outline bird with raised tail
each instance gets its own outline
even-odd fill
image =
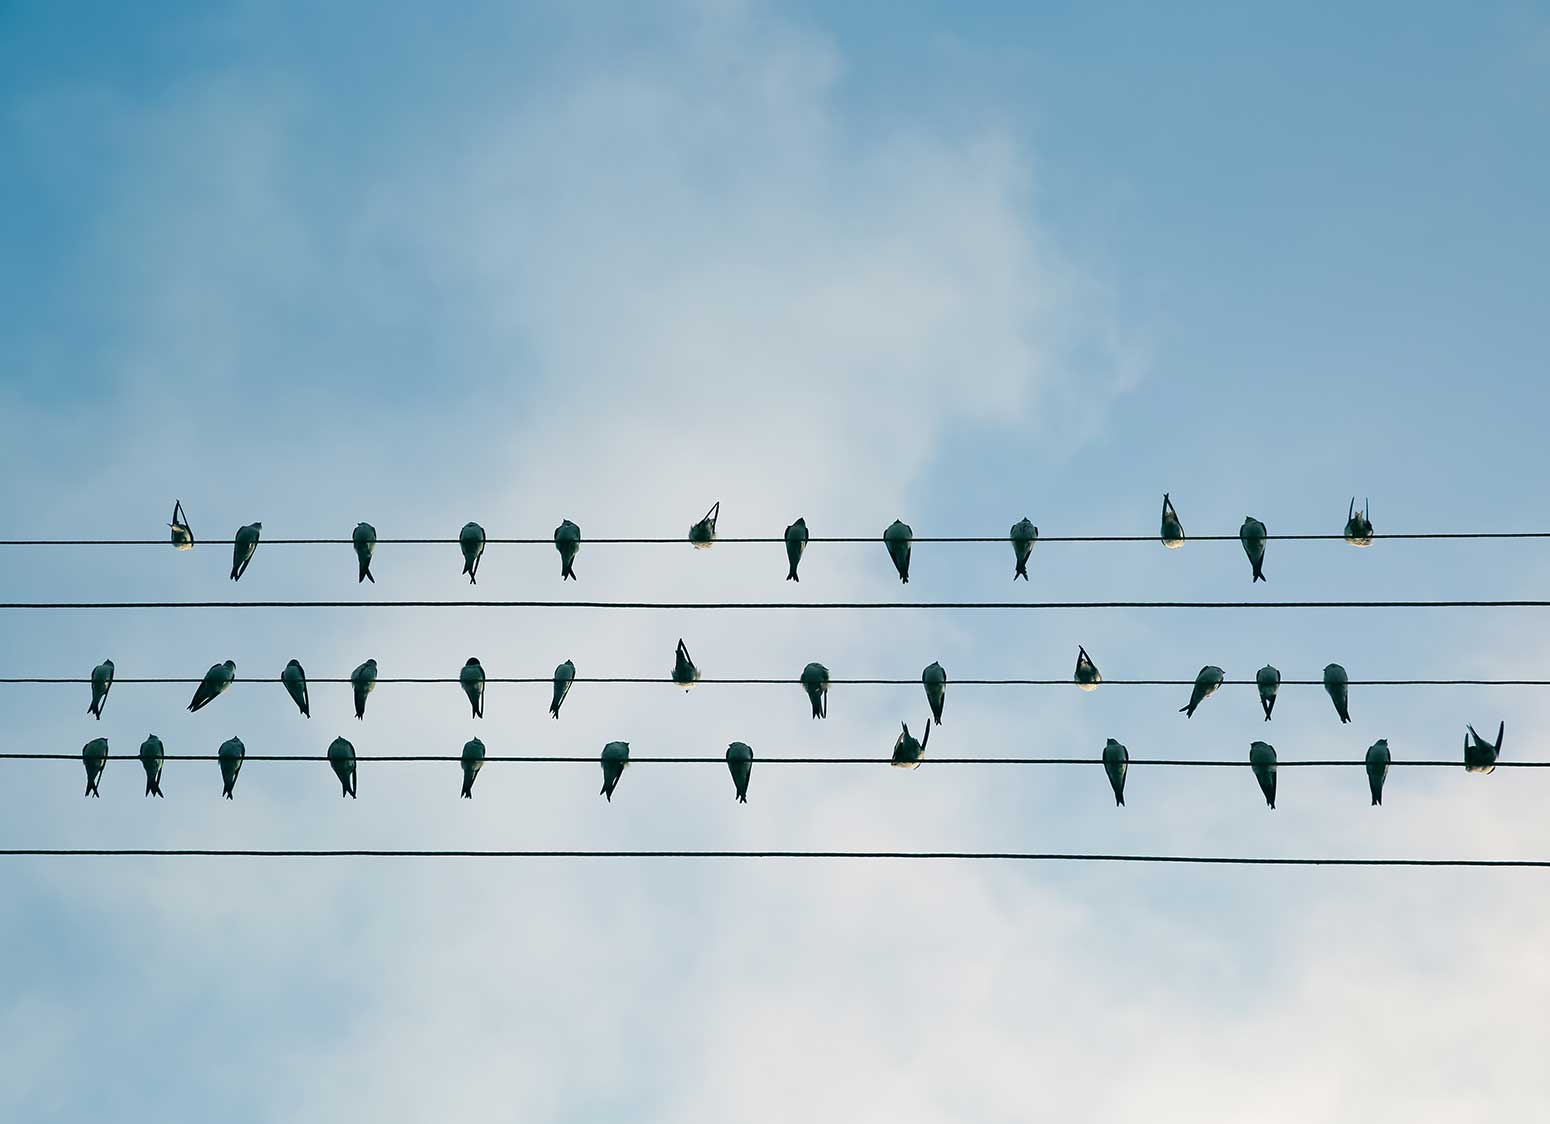
[[[1390,749],[1386,739],[1378,739],[1367,751],[1365,758],[1365,768],[1369,783],[1372,807],[1382,805],[1382,792],[1391,761]]]
[[[1351,721],[1348,709],[1348,692],[1349,680],[1346,670],[1339,664],[1331,663],[1323,670],[1323,685],[1342,723],[1345,724]]]
[[[1221,668],[1213,665],[1207,665],[1200,670],[1194,682],[1189,702],[1179,710],[1190,718],[1202,702],[1213,694],[1224,681],[1224,673]]]
[[[895,767],[911,769],[918,768],[928,743],[932,720],[928,719],[923,737],[918,741],[911,735],[906,724],[901,722],[902,732],[896,741],[892,755],[891,764]]]
[[[615,741],[606,744],[601,755],[601,764],[603,772],[603,784],[600,794],[605,796],[610,803],[612,795],[629,761],[629,746],[627,742]]]
[[[1261,741],[1255,741],[1251,743],[1250,756],[1251,767],[1269,807],[1274,810],[1276,797],[1276,750],[1270,745]]]
[[[472,717],[477,718],[483,717],[486,676],[478,658],[469,657],[459,674],[459,682],[471,705]]]
[[[1464,762],[1466,771],[1487,774],[1493,772],[1499,757],[1504,733],[1504,720],[1499,726],[1498,735],[1494,744],[1480,737],[1472,725],[1468,726],[1464,744]]]
[[[163,797],[160,782],[165,756],[163,744],[160,738],[154,734],[149,734],[140,747],[138,755],[146,775],[145,796]]]
[[[1027,565],[1038,536],[1038,528],[1025,516],[1010,528],[1009,536],[1015,558],[1014,581],[1019,577],[1028,580]]]
[[[735,741],[729,744],[726,756],[728,766],[735,785],[736,800],[741,803],[747,803],[747,791],[751,775],[753,752],[747,744]]]
[[[1079,646],[1079,650],[1074,675],[1074,681],[1082,690],[1090,692],[1096,690],[1103,680],[1101,674],[1083,647]]]
[[[688,541],[697,549],[706,549],[714,544],[716,537],[716,527],[719,516],[719,501],[717,501],[702,519],[692,525],[688,533]]]
[[[329,764],[342,786],[342,797],[356,798],[356,757],[353,744],[341,736],[335,738],[328,748],[327,755]]]
[[[1102,761],[1116,801],[1116,806],[1124,806],[1124,790],[1128,768],[1129,757],[1127,747],[1110,737],[1106,742],[1102,755]]]
[[[1177,549],[1185,543],[1185,535],[1179,518],[1171,502],[1169,494],[1165,493],[1163,497],[1160,530],[1161,544],[1170,549]]]
[[[1270,721],[1281,679],[1281,673],[1274,667],[1268,664],[1256,673],[1256,684],[1264,715],[1264,721]]]
[[[827,718],[827,695],[830,679],[829,670],[822,663],[811,662],[804,667],[800,680],[812,707],[812,717],[816,719]]]
[[[357,667],[350,676],[355,706],[355,715],[358,720],[363,720],[368,696],[375,688],[378,672],[377,662],[373,657]]]
[[[804,518],[800,517],[785,529],[784,536],[785,547],[788,560],[788,574],[786,580],[799,581],[798,566],[809,540],[809,532]]]
[[[239,738],[235,736],[220,745],[217,756],[223,783],[223,798],[234,799],[234,790],[245,756],[245,746]]]
[[[235,677],[235,662],[228,659],[209,668],[203,677],[187,707],[188,711],[195,712],[201,710],[230,687]]]
[[[908,583],[911,551],[913,533],[911,527],[896,519],[884,532],[883,540],[902,583]]]
[[[576,580],[573,565],[581,544],[581,532],[578,525],[567,518],[554,531],[554,541],[562,563],[561,580]]]
[[[687,691],[693,687],[700,679],[701,673],[692,660],[684,642],[681,638],[675,650],[675,662],[672,674],[672,681]]]
[[[471,798],[473,785],[483,765],[486,754],[484,743],[477,737],[465,743],[461,756],[462,779],[461,798]]]
[[[1355,511],[1353,495],[1348,508],[1348,519],[1344,529],[1344,538],[1347,543],[1355,547],[1366,547],[1371,545],[1374,535],[1373,528],[1370,518],[1370,509],[1368,501],[1364,500],[1364,510],[1359,513]]]
[[[175,501],[175,506],[171,521],[168,525],[170,532],[170,541],[174,548],[180,551],[190,550],[195,545],[195,540],[189,524],[179,501]]]
[[[471,521],[464,525],[459,534],[459,544],[464,562],[462,573],[469,575],[471,584],[476,584],[477,572],[486,544],[486,537],[484,529],[478,523]]]
[[[85,796],[100,797],[99,785],[109,754],[109,746],[106,738],[97,737],[83,745],[82,757],[86,775],[86,783]]]
[[[352,533],[352,544],[358,560],[358,584],[367,580],[375,584],[374,576],[370,572],[371,561],[377,541],[377,534],[373,526],[365,522],[358,522]]]
[[[239,528],[234,537],[233,562],[229,580],[236,581],[243,576],[257,548],[262,528],[262,522],[255,522]]]
[[[1262,571],[1267,537],[1267,529],[1263,523],[1251,516],[1247,515],[1239,533],[1240,541],[1252,567],[1252,576],[1251,583],[1266,580]]]
[[[551,717],[557,719],[559,715],[560,709],[567,696],[575,677],[575,667],[572,661],[568,659],[556,667],[553,678],[553,692],[550,710]]]
[[[88,712],[99,720],[114,678],[115,666],[111,659],[107,659],[94,668],[90,676],[91,696]]]
[[[305,671],[298,661],[293,658],[287,663],[280,676],[281,682],[297,707],[302,716],[310,718],[310,709],[308,687]]]
[[[945,691],[947,680],[945,670],[939,662],[934,662],[923,670],[922,681],[932,716],[937,726],[942,725],[942,713],[945,700]]]

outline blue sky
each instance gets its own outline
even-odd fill
[[[16,535],[155,536],[178,496],[207,538],[260,518],[269,537],[342,536],[365,518],[385,537],[451,536],[470,518],[496,536],[543,535],[568,516],[589,536],[677,534],[719,498],[724,535],[774,535],[801,513],[815,535],[873,533],[902,516],[920,534],[997,534],[1026,513],[1048,534],[1151,533],[1166,489],[1192,534],[1231,533],[1250,512],[1281,533],[1339,531],[1350,495],[1370,496],[1377,530],[1541,529],[1546,152],[1539,138],[1550,94],[1550,20],[1540,5],[1181,9],[1139,5],[463,6],[455,16],[350,5],[0,6],[0,448],[0,502]],[[1544,1102],[1545,908],[1533,874],[987,866],[279,864],[7,861],[1,914],[15,971],[0,981],[0,1116],[10,1119],[412,1120],[490,1115],[549,1120],[966,1120],[1482,1120],[1524,1117]],[[939,659],[953,678],[1066,675],[1081,643],[1111,678],[1187,678],[1207,662],[1243,679],[1267,661],[1302,679],[1337,659],[1357,678],[1536,676],[1548,653],[1534,616],[1499,613],[604,614],[383,611],[9,615],[4,675],[181,674],[234,658],[238,686],[195,716],[181,687],[120,685],[96,724],[82,687],[0,687],[13,744],[69,752],[101,733],[114,748],[100,801],[82,802],[76,765],[8,763],[0,846],[980,848],[1314,855],[1549,856],[1535,776],[1395,769],[1384,808],[1369,809],[1359,771],[1287,771],[1272,814],[1244,771],[1132,769],[1127,808],[1114,810],[1100,770],[929,767],[930,755],[1094,754],[1113,735],[1139,756],[1236,756],[1265,736],[1288,758],[1358,755],[1383,736],[1399,758],[1455,754],[1465,723],[1508,722],[1507,754],[1531,758],[1544,703],[1523,689],[1355,690],[1346,728],[1316,688],[1287,688],[1268,727],[1250,688],[1226,688],[1186,722],[1180,688],[949,689],[946,719],[918,772],[757,766],[746,807],[718,768],[638,765],[605,804],[592,766],[487,767],[472,801],[457,801],[455,766],[362,764],[359,802],[341,802],[327,768],[252,764],[224,803],[213,763],[168,764],[165,802],[145,802],[132,751],[154,729],[172,752],[209,752],[234,733],[254,752],[319,753],[340,733],[366,753],[453,752],[476,733],[496,752],[592,753],[619,737],[641,754],[719,753],[736,738],[764,756],[883,754],[927,713],[918,688],[834,688],[829,721],[813,723],[798,689],[577,686],[556,724],[542,688],[491,688],[484,721],[470,721],[455,686],[382,686],[357,724],[345,688],[317,686],[306,722],[273,680],[292,655],[320,678],[377,657],[384,676],[451,674],[473,654],[495,675],[666,673],[680,636],[710,676],[794,675],[812,658],[844,677],[909,677]],[[1037,546],[1027,586],[1010,587],[1010,548],[922,544],[903,588],[880,547],[812,546],[797,596],[816,599],[1539,597],[1543,550],[1530,543],[1273,543],[1258,587],[1234,543]],[[235,589],[224,550],[0,551],[0,582],[18,598],[462,597],[454,547],[380,547],[374,587],[357,588],[349,548],[263,546]],[[780,549],[592,546],[566,589],[548,549],[490,547],[477,592],[488,597],[788,598]]]

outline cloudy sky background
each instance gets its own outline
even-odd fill
[[[205,539],[262,519],[266,536],[448,536],[474,518],[494,536],[545,536],[566,516],[592,537],[678,534],[718,499],[724,536],[774,535],[799,514],[817,535],[877,534],[897,516],[923,534],[998,534],[1026,513],[1048,534],[1151,533],[1166,489],[1192,534],[1232,533],[1249,512],[1280,533],[1338,532],[1354,491],[1382,531],[1544,529],[1545,111],[1550,108],[1550,22],[1536,5],[1304,13],[1075,7],[687,4],[384,12],[374,5],[82,6],[0,5],[0,440],[6,536],[157,537],[177,496]],[[1,868],[0,1117],[21,1120],[798,1120],[1486,1120],[1524,1118],[1549,1097],[1544,881],[1535,873],[931,864],[10,860]],[[84,686],[0,687],[12,747],[67,752],[103,734],[115,753],[95,802],[73,763],[5,763],[0,846],[933,848],[1288,855],[1550,857],[1540,777],[1394,769],[1383,809],[1369,809],[1361,770],[1286,771],[1271,813],[1245,770],[1134,770],[1120,811],[1099,769],[756,767],[746,807],[721,766],[634,766],[606,804],[595,765],[490,765],[461,802],[456,765],[361,765],[359,801],[341,801],[326,765],[250,764],[228,804],[212,762],[168,763],[164,801],[145,801],[134,748],[154,730],[172,753],[208,752],[236,733],[253,753],[319,753],[340,733],[362,753],[454,753],[476,733],[492,752],[719,754],[736,738],[763,756],[883,755],[928,713],[919,687],[836,687],[820,724],[797,688],[578,685],[555,723],[543,687],[493,686],[477,723],[455,685],[381,686],[356,724],[347,687],[316,685],[307,722],[273,680],[293,655],[320,679],[377,657],[383,676],[447,674],[477,654],[491,674],[665,675],[682,636],[708,676],[794,676],[814,658],[842,677],[912,677],[935,658],[953,678],[1063,677],[1083,643],[1110,678],[1188,678],[1206,662],[1244,679],[1267,660],[1297,679],[1339,660],[1355,678],[1542,676],[1548,650],[1533,612],[648,613],[384,610],[7,614],[1,675],[82,675],[111,655],[121,676],[190,675],[232,657],[241,682],[196,716],[183,687],[118,685],[97,724]],[[549,548],[491,546],[476,594],[490,598],[914,600],[1541,597],[1544,549],[1531,543],[1272,543],[1260,586],[1235,543],[1041,545],[1015,588],[1010,547],[921,544],[902,588],[881,546],[812,546],[794,585],[779,546],[586,546],[566,587]],[[1263,736],[1287,758],[1357,757],[1379,736],[1402,758],[1456,755],[1465,723],[1507,722],[1507,757],[1537,758],[1545,704],[1532,690],[1358,688],[1344,728],[1319,689],[1287,686],[1268,727],[1250,687],[1225,688],[1186,722],[1184,688],[950,688],[929,756],[1093,754],[1113,735],[1139,756],[1238,757]],[[383,546],[363,589],[349,548],[262,546],[239,587],[218,547],[0,551],[6,599],[461,598],[456,547]]]

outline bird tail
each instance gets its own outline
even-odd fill
[[[1118,792],[1115,794],[1116,798],[1116,807],[1123,807],[1125,804],[1123,794]]]
[[[1185,713],[1187,717],[1192,717],[1195,704],[1191,703],[1185,706],[1180,708],[1179,712]]]
[[[472,775],[465,775],[461,790],[461,798],[471,798],[471,791],[474,779]]]
[[[575,580],[575,575],[573,569],[573,559],[562,559],[562,580]]]
[[[737,798],[737,802],[747,804],[747,799],[746,792],[739,792]]]
[[[788,574],[786,580],[799,581],[796,564],[792,563]]]
[[[1252,582],[1262,581],[1266,580],[1262,572],[1262,561],[1254,563]]]
[[[1028,581],[1028,576],[1025,562],[1019,561],[1016,566],[1014,577],[1014,582],[1018,576]]]

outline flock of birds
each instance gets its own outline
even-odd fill
[[[1268,533],[1264,522],[1247,515],[1238,536],[1251,566],[1251,583],[1265,580],[1263,569]],[[908,583],[913,532],[910,526],[897,519],[883,531],[882,539],[902,583]],[[1011,527],[1008,538],[1015,555],[1014,578],[1028,579],[1027,564],[1040,531],[1026,516]],[[474,584],[488,538],[482,526],[471,521],[462,527],[458,540],[463,559],[463,571]],[[566,518],[555,530],[553,538],[561,559],[561,580],[575,580],[574,562],[582,543],[580,526]],[[240,527],[233,538],[232,582],[241,579],[258,548],[263,524],[256,522]],[[370,523],[359,522],[350,536],[358,561],[358,582],[375,582],[371,567],[378,534]],[[783,536],[789,565],[787,580],[799,581],[798,567],[810,538],[805,518],[799,518],[785,529]],[[1358,513],[1352,497],[1344,530],[1345,541],[1356,547],[1370,546],[1374,537],[1368,504]],[[1163,495],[1159,537],[1164,546],[1176,550],[1187,541],[1182,524],[1168,494]],[[686,540],[699,550],[715,544],[720,502],[690,527]],[[193,549],[195,538],[179,500],[169,525],[171,545],[180,550]]]

